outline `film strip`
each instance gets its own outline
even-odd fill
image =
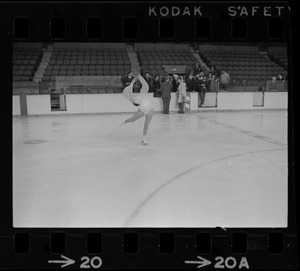
[[[294,127],[292,49],[292,12],[295,7],[288,1],[142,1],[112,1],[28,2],[0,1],[0,20],[3,98],[2,116],[9,116],[5,119],[6,133],[3,145],[1,194],[0,269],[124,269],[298,269],[294,153]],[[252,173],[239,171],[239,177],[247,175],[246,181],[254,182],[253,186],[245,185],[242,191],[248,191],[254,198],[232,193],[221,183],[208,192],[204,190],[193,193],[196,188],[181,186],[174,199],[170,201],[172,190],[168,193],[166,187],[177,180],[185,180],[185,173],[195,171],[201,175],[201,167],[211,162],[205,162],[180,173],[171,179],[155,182],[152,175],[147,176],[147,169],[133,170],[129,175],[136,180],[136,174],[152,183],[145,191],[128,177],[121,178],[129,186],[134,185],[125,198],[121,191],[128,191],[122,182],[105,186],[109,195],[115,197],[111,202],[107,198],[94,202],[89,202],[89,197],[98,198],[92,191],[102,188],[98,183],[88,192],[85,185],[73,197],[61,178],[60,182],[45,183],[43,189],[38,183],[48,178],[42,174],[43,164],[31,192],[25,196],[27,176],[33,176],[31,169],[25,168],[17,179],[17,167],[32,159],[30,147],[23,152],[17,152],[20,146],[14,139],[14,128],[10,119],[16,119],[11,99],[17,95],[20,106],[19,116],[22,120],[22,140],[27,144],[44,143],[29,137],[25,131],[30,124],[28,120],[30,113],[45,110],[31,107],[28,95],[43,94],[48,104],[51,97],[51,84],[66,84],[67,73],[54,73],[55,67],[72,66],[71,81],[77,80],[80,76],[91,77],[86,91],[79,82],[69,93],[63,93],[68,101],[60,111],[70,110],[72,102],[69,97],[78,97],[82,90],[85,95],[97,95],[93,99],[118,90],[110,85],[92,91],[91,87],[101,76],[107,78],[115,71],[124,73],[134,67],[132,58],[127,64],[124,56],[117,51],[127,50],[126,54],[135,53],[140,64],[136,73],[156,70],[158,65],[142,59],[142,51],[161,61],[159,69],[163,72],[180,74],[185,59],[180,63],[175,61],[182,57],[177,53],[175,58],[166,53],[161,54],[171,59],[158,58],[159,52],[178,52],[186,51],[202,63],[216,67],[225,65],[222,61],[215,64],[213,58],[231,52],[229,63],[242,46],[249,53],[254,47],[258,49],[257,55],[271,58],[271,47],[284,48],[287,62],[276,59],[275,52],[273,60],[285,73],[288,89],[285,93],[287,107],[279,109],[288,111],[287,136],[286,143],[232,125],[222,124],[226,128],[237,131],[243,136],[251,136],[286,150],[278,164],[268,165],[270,171],[284,167],[286,174],[284,180],[278,179],[264,195],[260,190],[261,185],[255,182],[260,172]],[[46,67],[42,79],[37,81],[38,94],[24,89],[32,83],[47,49],[64,51],[62,60],[56,59],[48,76]],[[114,49],[115,68],[106,75],[104,67],[98,75],[97,70],[100,62],[93,62],[97,50],[103,51]],[[20,77],[14,66],[20,67],[27,58],[22,52],[22,61],[14,57],[17,50],[29,52],[30,60],[34,60],[34,50],[41,53],[32,65],[34,73],[26,79],[25,71]],[[206,100],[214,110],[224,102],[217,82],[210,97],[207,93]],[[71,53],[65,64],[67,50],[89,52],[89,63],[79,62],[79,52],[73,66]],[[199,99],[189,91],[186,110],[190,115]],[[266,105],[268,91],[256,91],[255,97]],[[206,193],[210,194],[220,212],[214,214]],[[96,73],[84,74],[82,66],[76,74],[76,66],[86,65]],[[71,170],[79,175],[84,171],[87,175],[83,179],[88,179],[89,166],[78,171],[74,166]],[[54,199],[42,211],[43,197],[47,197]],[[106,59],[113,66],[112,54],[100,60],[103,67]],[[250,202],[246,211],[232,206],[243,206],[246,201]],[[216,200],[223,197],[229,201],[230,211],[223,201]],[[97,177],[100,183],[107,181],[102,173]],[[45,147],[37,160],[44,159],[42,153],[51,151]],[[248,80],[241,79],[242,88],[246,89]],[[167,172],[172,172],[179,164],[171,162],[172,168]],[[161,150],[155,149],[158,159],[162,159]],[[161,192],[161,199],[156,201],[153,196]],[[114,170],[107,165],[108,171],[120,171],[117,165]],[[76,204],[80,197],[85,198],[84,203]],[[78,180],[74,180],[74,184],[68,180],[68,185],[78,185]],[[124,59],[119,70],[118,58]],[[263,62],[257,62],[253,73]],[[217,125],[218,121],[210,119],[208,121]],[[232,153],[230,159],[241,156]],[[29,197],[36,197],[37,201],[31,201]],[[46,65],[51,65],[52,55]],[[225,175],[219,180],[228,180]],[[60,208],[51,208],[52,203]],[[74,113],[85,113],[72,109]],[[65,155],[57,149],[58,155]],[[40,211],[38,215],[33,214],[36,210]],[[281,205],[276,205],[276,197]],[[269,209],[271,203],[276,207]],[[78,154],[74,151],[74,160]],[[41,189],[35,191],[35,185]],[[89,106],[94,106],[91,99]],[[138,152],[138,157],[145,157]],[[120,194],[113,194],[116,189]],[[116,150],[111,146],[112,153]],[[136,196],[140,192],[142,197]]]

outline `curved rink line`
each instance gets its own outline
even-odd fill
[[[223,157],[202,163],[178,174],[161,185],[159,186],[141,202],[125,222],[125,227],[128,227],[135,218],[150,201],[160,192],[169,185],[180,178],[181,177],[195,170],[207,165],[211,164],[231,158],[243,156],[251,154],[276,151],[282,150],[286,150],[286,148],[275,148],[277,149],[262,150],[236,154]]]

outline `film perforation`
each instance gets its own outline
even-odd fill
[[[164,17],[157,20],[159,37],[164,40],[172,40],[178,32],[177,28],[181,28],[179,24],[175,24],[173,18]],[[66,24],[66,18],[56,16],[51,18],[50,19],[50,38],[59,40],[61,39],[65,39],[69,28],[71,29],[71,24]],[[231,37],[234,39],[244,39],[247,37],[248,27],[248,18],[243,16],[244,17],[231,17],[232,22],[231,27]],[[122,33],[123,39],[134,39],[139,38],[139,23],[137,19],[138,18],[130,17],[124,19],[121,27],[119,28],[123,29]],[[279,39],[284,37],[283,25],[284,23],[282,17],[271,17],[267,24],[267,37],[271,39]],[[208,39],[211,34],[211,23],[209,18],[201,17],[195,19],[194,38]],[[102,21],[97,21],[104,18],[94,19],[96,18],[87,18],[86,27],[86,37],[90,39],[97,39],[102,38]],[[29,39],[29,18],[21,17],[19,18],[15,18],[14,22],[14,35],[16,39]],[[111,27],[108,21],[106,22],[104,32]],[[69,22],[71,18],[67,18],[67,22]],[[214,24],[213,27],[217,27]]]

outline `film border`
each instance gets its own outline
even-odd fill
[[[244,39],[233,39],[229,33],[231,18],[224,10],[224,6],[245,6],[248,14],[252,12],[251,6],[281,5],[287,7],[291,4],[287,1],[211,1],[204,1],[201,6],[213,7],[213,3],[221,3],[219,12],[213,9],[204,16],[211,19],[212,30],[210,38],[202,40],[211,42],[272,42],[276,43],[287,42],[289,62],[288,73],[291,84],[289,91],[289,143],[288,228],[282,228],[186,228],[161,229],[123,228],[76,229],[62,228],[49,229],[25,228],[12,228],[12,155],[9,142],[12,143],[11,126],[11,115],[4,119],[7,133],[3,142],[4,157],[2,165],[4,181],[1,188],[0,268],[61,268],[65,265],[78,268],[85,266],[96,269],[101,268],[172,268],[194,268],[199,267],[216,268],[220,266],[226,268],[247,268],[248,262],[250,269],[294,269],[298,267],[297,257],[296,210],[294,160],[294,118],[293,96],[292,42],[290,14],[284,15],[284,37],[277,39],[269,39],[267,31],[268,16],[247,16],[248,25],[257,29],[257,24],[262,25],[259,34],[254,35],[252,30],[248,32],[248,36]],[[86,37],[84,20],[90,16],[97,16],[105,18],[103,25],[103,37],[92,41],[103,42],[147,42],[155,40],[162,42],[197,42],[201,41],[195,34],[195,28],[191,31],[183,31],[182,24],[188,19],[183,16],[169,16],[173,12],[172,7],[199,4],[192,1],[184,5],[178,1],[166,2],[143,2],[144,8],[140,8],[140,2],[123,3],[128,7],[113,7],[113,14],[106,11],[112,9],[113,2],[99,2],[101,9],[85,4],[85,8],[79,3],[71,2],[53,3],[37,5],[37,2],[17,4],[10,2],[0,2],[3,8],[0,12],[1,50],[3,85],[4,89],[12,89],[12,68],[11,59],[13,42],[55,41],[50,37],[49,19],[56,16],[63,16],[66,20],[66,38],[54,40],[65,42],[91,42]],[[143,35],[143,28],[139,27],[139,36],[135,39],[127,39],[122,36],[121,25],[124,17],[136,17],[147,25],[148,29],[153,30],[150,35]],[[28,39],[15,39],[13,35],[13,21],[14,17],[25,17],[30,19],[30,34]],[[86,253],[86,239],[89,232],[99,232],[102,236],[103,245],[101,253]],[[159,37],[158,22],[163,17],[173,18],[175,22],[175,35],[173,39]],[[123,253],[123,234],[137,232],[139,245],[138,253]],[[51,234],[65,232],[66,245],[64,253],[50,253]],[[247,253],[232,253],[232,238],[235,233],[247,233]],[[25,232],[29,236],[29,253],[15,253],[14,249],[15,239],[15,234]],[[167,253],[160,253],[160,233],[175,233],[173,252],[169,253],[166,246]],[[269,235],[275,233],[283,234],[283,253],[269,253]],[[198,253],[196,247],[196,236],[200,233],[209,233],[211,240],[210,250],[206,253]],[[2,108],[2,116],[7,116],[7,112],[12,112],[11,103],[11,92],[7,92],[4,96],[6,106]],[[168,7],[168,15],[167,10],[151,9],[146,4]],[[187,24],[195,25],[195,16],[187,15],[189,20]],[[68,8],[72,3],[77,8]],[[232,14],[239,10],[232,8]],[[215,25],[222,26],[217,31]],[[186,34],[178,36],[178,32]],[[104,4],[107,9],[103,9]]]

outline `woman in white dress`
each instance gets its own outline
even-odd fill
[[[154,112],[153,107],[154,109],[154,106],[151,101],[149,97],[148,98],[147,93],[149,89],[149,85],[141,75],[137,75],[132,81],[129,86],[128,86],[123,90],[123,94],[125,97],[127,99],[133,104],[138,107],[138,111],[131,117],[125,120],[123,124],[136,121],[138,119],[144,116],[145,116],[145,119],[143,133],[142,144],[148,144],[147,140],[146,142],[146,137],[148,130],[149,125],[152,119]],[[139,93],[137,94],[133,94],[133,87],[136,81],[137,81],[139,80],[141,84],[141,88]]]

